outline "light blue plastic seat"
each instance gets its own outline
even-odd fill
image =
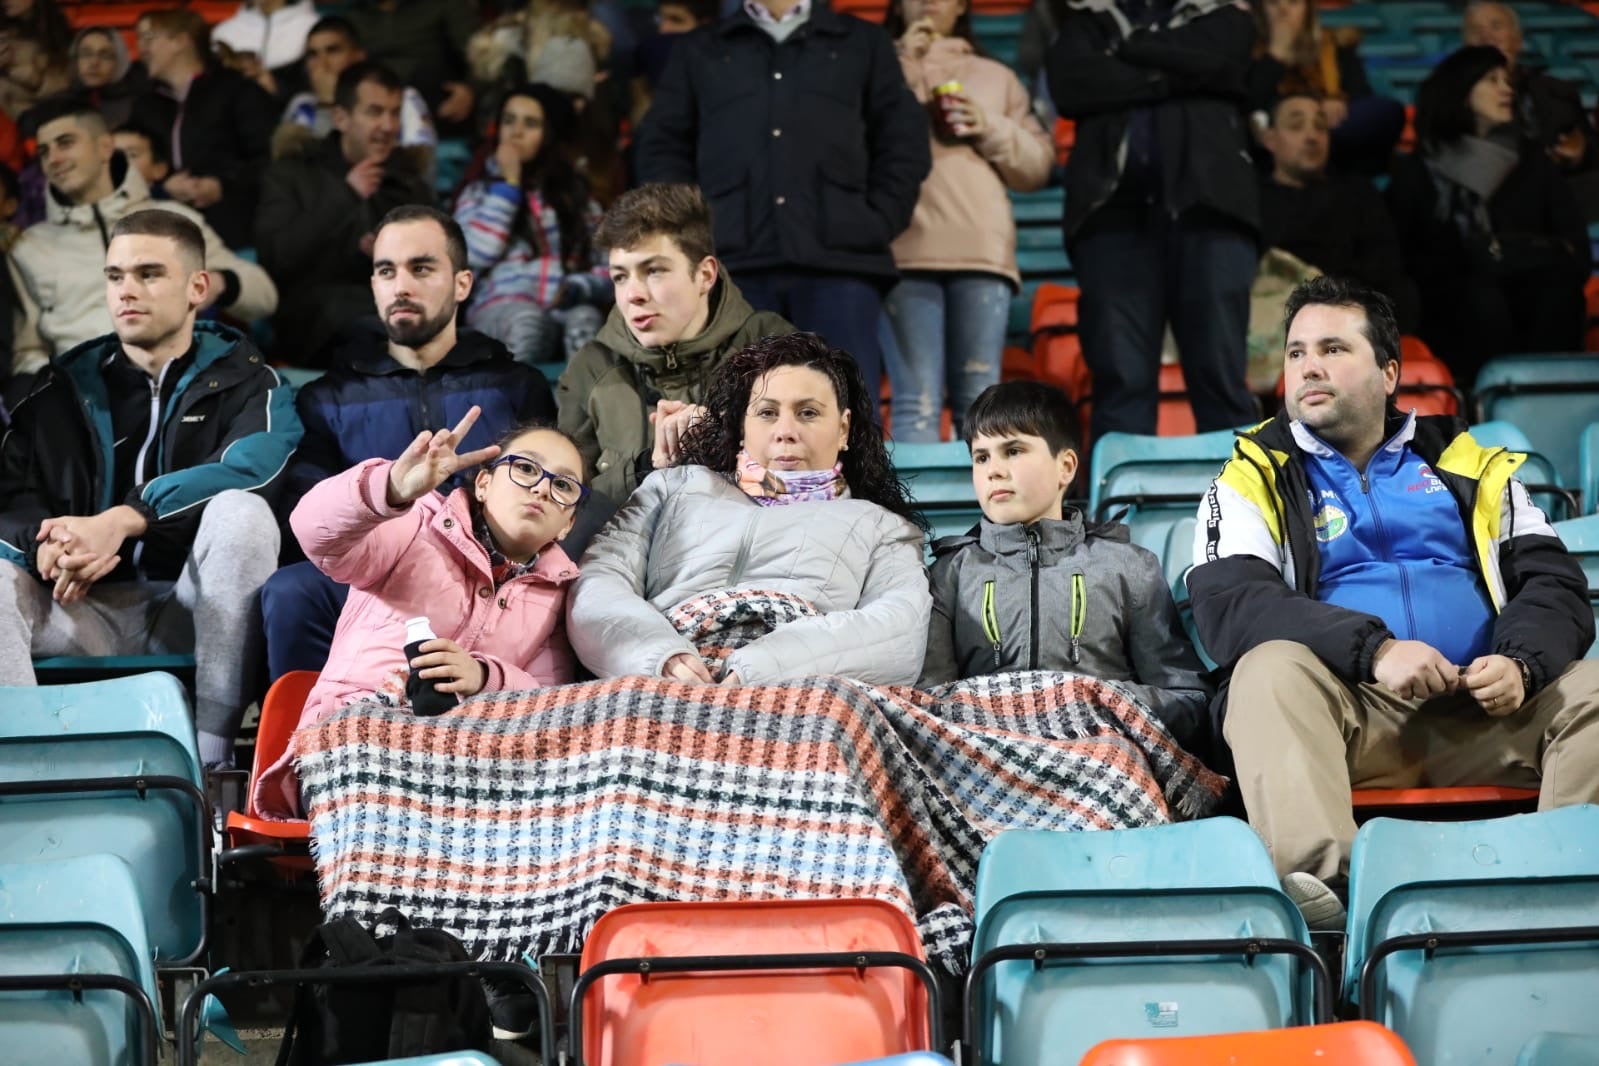
[[[42,684],[58,684],[75,683],[154,672],[165,672],[192,678],[195,667],[195,656],[187,654],[155,654],[120,656],[56,656],[34,659],[32,664],[37,680]]]
[[[942,1055],[927,1051],[919,1051],[870,1060],[861,1060],[843,1066],[953,1066],[951,1060]]]
[[[1480,420],[1506,420],[1518,426],[1528,437],[1534,449],[1552,461],[1560,485],[1574,487],[1580,484],[1578,443],[1585,427],[1599,421],[1599,358],[1587,353],[1509,355],[1490,360],[1479,372],[1472,397]]]
[[[1545,1032],[1577,1033],[1599,1043],[1599,836],[1599,806],[1586,805],[1480,821],[1422,822],[1377,818],[1362,826],[1353,843],[1345,987],[1364,1016],[1398,1032],[1420,1062],[1468,1066],[1509,1063],[1529,1040]],[[1585,929],[1587,938],[1561,943],[1450,944],[1450,938],[1529,939],[1529,931]],[[1417,937],[1408,947],[1395,938]]]
[[[1161,437],[1109,432],[1095,442],[1090,462],[1089,518],[1104,521],[1125,510],[1122,520],[1130,526],[1132,541],[1159,555],[1164,551],[1171,526],[1183,518],[1193,516],[1205,492],[1232,453],[1236,436],[1230,429],[1186,436]]]
[[[1499,419],[1472,425],[1469,431],[1478,444],[1488,448],[1502,448],[1526,454],[1526,459],[1515,475],[1528,490],[1531,499],[1553,522],[1576,516],[1579,510],[1574,492],[1565,491],[1576,488],[1577,482],[1563,483],[1553,463],[1535,447],[1525,432],[1516,424]]]
[[[888,441],[887,446],[896,471],[908,486],[916,508],[921,511],[931,527],[927,558],[931,559],[931,542],[943,537],[964,534],[980,520],[981,512],[972,483],[970,452],[963,441],[913,443]]]
[[[129,993],[103,988],[85,988],[80,997],[66,989],[28,991],[0,990],[0,1060],[10,1063],[90,1063],[117,1066],[145,1062],[144,1047],[153,1047],[159,1036],[153,1008],[157,987],[137,889],[127,863],[110,855],[91,855],[56,861],[0,864],[0,978],[98,974],[129,982]]]
[[[1595,613],[1596,629],[1599,629],[1599,515],[1590,515],[1553,524],[1554,529],[1567,549],[1582,566],[1587,580],[1590,605]],[[1599,658],[1599,638],[1586,653],[1586,658]]]
[[[73,685],[0,688],[0,786],[10,794],[0,795],[0,864],[106,853],[125,860],[133,872],[152,949],[163,963],[187,962],[203,947],[209,874],[209,826],[193,724],[183,687],[168,674],[147,674]],[[126,785],[111,791],[93,784],[119,778],[145,778],[151,785],[142,794]],[[70,791],[29,791],[44,782],[67,780],[84,784]]]
[[[1596,1066],[1599,1062],[1599,1043],[1590,1035],[1547,1032],[1537,1034],[1523,1045],[1515,1061],[1515,1066]]]
[[[1302,916],[1282,891],[1263,843],[1245,823],[1233,818],[1212,818],[1140,829],[1067,833],[1025,830],[1003,831],[984,850],[977,877],[974,964],[967,992],[968,1037],[980,1063],[1071,1063],[1105,1039],[1208,1034],[1307,1024],[1324,1018],[1331,991],[1317,1004],[1309,974],[1320,969]],[[1281,953],[1245,954],[1243,940],[1292,945],[1302,962]],[[1050,958],[1035,965],[1032,945],[1067,945],[1084,957]],[[1173,941],[1228,941],[1227,950],[1203,944],[1204,954],[1175,955]],[[1093,946],[1133,944],[1161,955],[1113,957]],[[994,951],[1023,957],[993,962]]]
[[[1580,476],[1581,502],[1584,514],[1592,515],[1599,511],[1599,423],[1594,423],[1584,428],[1580,442],[1579,472]]]

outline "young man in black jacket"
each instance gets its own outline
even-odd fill
[[[115,332],[67,351],[40,371],[0,444],[0,684],[33,684],[32,655],[120,655],[193,650],[196,660],[196,717],[200,755],[207,767],[228,765],[260,649],[257,593],[277,562],[279,534],[269,503],[302,432],[289,389],[246,338],[225,326],[195,321],[213,283],[205,271],[203,238],[192,221],[170,210],[149,209],[124,216],[111,228],[105,262],[106,292]]]
[[[712,208],[717,254],[754,308],[778,313],[801,329],[817,332],[855,357],[875,398],[883,367],[877,336],[882,292],[898,278],[889,245],[908,225],[931,160],[928,118],[906,84],[893,42],[881,27],[830,10],[819,0],[747,0],[741,9],[719,22],[684,35],[676,44],[639,135],[637,160],[640,182],[699,184]]]
[[[1257,410],[1245,384],[1249,296],[1258,260],[1259,192],[1247,149],[1243,112],[1244,79],[1256,35],[1248,10],[1230,0],[1085,0],[1073,5],[1047,58],[1050,87],[1060,115],[1077,120],[1075,146],[1066,167],[1065,238],[1081,289],[1080,330],[1085,360],[1093,374],[1092,436],[1114,431],[1152,434],[1156,431],[1160,348],[1169,321],[1180,353],[1186,385],[1199,431],[1233,428],[1253,420]]]
[[[1356,284],[1322,276],[1298,286],[1286,305],[1285,412],[1243,436],[1200,507],[1189,587],[1201,643],[1232,675],[1222,697],[1223,728],[1251,823],[1266,841],[1279,875],[1313,928],[1341,928],[1354,825],[1350,788],[1485,785],[1539,787],[1541,809],[1599,801],[1599,661],[1582,660],[1596,633],[1583,572],[1513,473],[1526,457],[1477,445],[1458,418],[1401,414],[1392,401],[1399,374],[1399,335],[1389,299]]]

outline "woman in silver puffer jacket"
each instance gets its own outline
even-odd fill
[[[732,652],[724,667],[721,684],[766,684],[812,675],[840,675],[875,684],[913,684],[922,666],[931,601],[923,567],[923,532],[888,458],[863,379],[852,358],[812,333],[764,338],[733,357],[706,398],[706,412],[683,437],[682,464],[651,473],[590,544],[568,606],[568,634],[581,661],[600,678],[640,674],[712,683],[711,671],[666,615],[687,600],[715,591],[772,593],[805,601],[817,612],[787,621]]]

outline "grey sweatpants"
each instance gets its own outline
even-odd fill
[[[96,584],[80,602],[64,606],[52,600],[51,587],[17,565],[0,563],[0,685],[36,684],[30,658],[59,655],[97,656],[194,653],[196,661],[196,723],[207,763],[221,758],[237,733],[263,647],[257,598],[260,586],[277,567],[279,527],[267,503],[254,494],[229,489],[206,503],[188,561],[176,582],[139,580]]]
[[[605,314],[593,306],[581,305],[563,310],[547,310],[530,300],[503,300],[468,312],[468,321],[473,328],[502,342],[517,360],[530,365],[571,359],[574,354],[592,340],[605,320]]]

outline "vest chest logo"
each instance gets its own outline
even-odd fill
[[[1349,520],[1346,512],[1332,502],[1326,502],[1313,514],[1313,526],[1318,542],[1327,543],[1345,534],[1349,528]]]
[[[180,421],[185,424],[194,423],[203,423],[207,416],[202,414],[196,415],[183,415]]]
[[[1445,487],[1441,479],[1436,476],[1428,465],[1422,465],[1417,468],[1418,480],[1405,486],[1405,492],[1410,493],[1421,493],[1430,494],[1445,491]]]

